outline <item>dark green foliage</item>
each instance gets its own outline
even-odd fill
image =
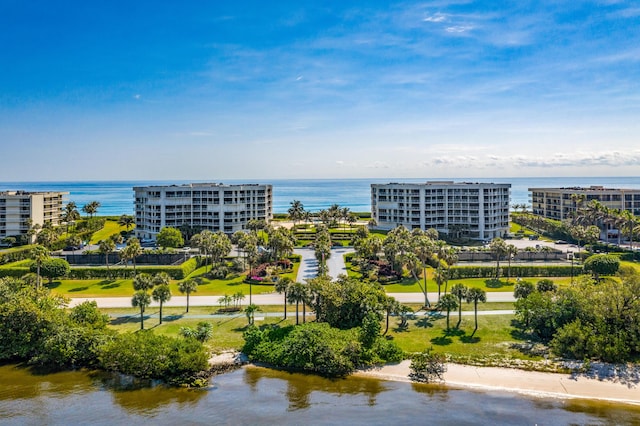
[[[591,280],[584,280],[572,288],[545,292],[534,291],[528,297],[520,299],[515,304],[517,317],[520,323],[520,328],[549,343],[554,352],[561,356],[580,359],[589,358],[610,362],[623,362],[637,359],[640,354],[640,276],[633,271],[625,269],[620,282],[608,280],[596,284]]]
[[[24,296],[13,298],[0,304],[0,360],[9,360],[14,361],[29,360],[41,350],[45,338],[55,329],[56,318],[56,312],[42,307],[31,297]]]
[[[446,360],[443,354],[434,353],[431,348],[430,348],[419,354],[415,354],[411,357],[410,372],[409,376],[412,380],[420,382],[431,382],[437,380],[443,380],[443,376],[446,371]]]
[[[71,268],[68,279],[91,279],[108,278],[109,276],[113,279],[127,279],[134,278],[136,272],[129,268],[112,268],[108,271],[106,267],[93,267],[89,268]],[[162,272],[167,273],[172,279],[179,280],[183,279],[194,271],[198,267],[197,258],[192,258],[178,266],[137,266],[137,273],[156,274]],[[0,268],[0,276],[5,271]]]
[[[69,274],[70,270],[70,265],[66,260],[59,258],[50,258],[42,261],[40,267],[40,275],[45,278],[48,278],[50,285],[53,279],[63,277]],[[37,270],[37,266],[35,262],[30,266],[30,271],[34,274]]]
[[[181,327],[179,332],[183,337],[190,338],[194,338],[199,341],[203,343],[210,339],[213,333],[213,328],[212,324],[203,321],[198,323],[196,328],[194,329],[190,327]]]
[[[538,266],[511,265],[511,276],[526,277],[568,277],[572,275],[572,266],[566,266],[550,265]],[[450,273],[450,280],[469,278],[495,278],[496,267],[486,266],[460,266],[451,268]],[[501,266],[500,276],[507,276],[508,272],[508,266]],[[577,275],[582,273],[580,265],[574,265],[573,274]]]
[[[151,331],[140,331],[135,333],[127,333],[119,335],[101,347],[99,358],[101,367],[105,369],[135,376],[140,378],[157,379],[163,379],[169,382],[178,382],[207,368],[208,355],[203,345],[195,339],[188,338],[182,339],[156,335]]]
[[[208,354],[203,345],[194,338],[181,339],[158,336],[145,332],[119,336],[113,331],[106,328],[108,317],[100,313],[95,302],[86,302],[75,307],[66,315],[62,298],[49,295],[47,290],[37,290],[20,280],[4,278],[0,280],[0,361],[26,362],[51,369],[78,367],[104,368],[144,378],[162,379],[174,384],[191,383],[193,375],[207,368]]]
[[[94,368],[98,366],[98,358],[99,348],[106,342],[112,338],[115,333],[109,330],[78,326],[68,323],[64,323],[57,326],[44,340],[42,345],[35,356],[28,362],[49,368],[57,369],[81,367],[90,367]]]
[[[532,292],[536,289],[533,283],[526,281],[520,281],[515,284],[514,289],[514,296],[516,299],[520,299],[528,297]]]
[[[262,329],[255,327],[249,327],[244,335],[245,343],[243,350],[252,360],[263,362],[289,369],[312,372],[329,377],[336,377],[348,375],[357,367],[364,365],[370,365],[377,362],[398,361],[402,358],[402,351],[393,343],[378,336],[371,343],[370,349],[364,348],[361,339],[363,335],[361,329],[342,330],[330,327],[328,323],[307,323],[295,327],[291,326],[282,328],[273,326]]]
[[[181,232],[176,228],[168,227],[164,227],[159,232],[156,237],[156,241],[159,246],[165,248],[173,248],[182,247],[184,244],[184,240]]]
[[[316,314],[317,322],[328,322],[331,326],[343,329],[347,329],[361,326],[365,317],[371,312],[378,317],[378,321],[382,320],[382,313],[386,299],[386,295],[380,284],[360,281],[350,277],[343,277],[333,281],[326,279],[316,279],[310,285],[315,296],[310,304]]]
[[[74,307],[69,314],[69,317],[71,321],[79,325],[97,329],[104,329],[109,321],[109,315],[101,313],[97,306],[96,301],[86,301]]]
[[[587,272],[591,272],[595,279],[599,279],[600,275],[614,275],[618,270],[621,262],[617,256],[604,254],[597,254],[587,258],[584,264],[584,270]]]
[[[542,292],[552,292],[557,290],[557,286],[552,280],[548,279],[543,279],[539,281],[538,281],[536,285],[536,287],[537,291]]]
[[[0,265],[15,262],[22,260],[30,259],[33,246],[29,245],[31,246],[26,246],[14,248],[9,249],[0,251]]]

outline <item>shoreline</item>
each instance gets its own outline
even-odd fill
[[[610,376],[603,379],[593,378],[578,374],[569,374],[529,371],[498,367],[482,367],[451,363],[447,363],[447,370],[444,375],[444,380],[434,382],[451,388],[474,389],[485,391],[494,391],[509,392],[538,397],[594,400],[640,406],[640,382],[637,377],[624,383],[619,377]],[[416,383],[408,379],[410,360],[405,360],[400,363],[356,371],[353,375],[359,377],[367,377],[382,380]]]

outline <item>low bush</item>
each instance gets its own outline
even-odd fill
[[[357,367],[385,362],[396,362],[402,359],[402,352],[395,343],[378,336],[370,346],[361,341],[361,328],[342,330],[332,327],[327,323],[307,323],[302,325],[282,327],[275,325],[268,326],[261,329],[254,326],[248,328],[244,334],[245,343],[242,350],[253,360],[293,370],[311,372],[330,377],[341,377],[352,373]]]
[[[194,338],[174,338],[166,336],[156,335],[149,330],[132,333],[121,334],[102,346],[99,351],[100,366],[104,369],[132,375],[139,378],[156,379],[161,379],[174,384],[181,384],[189,381],[191,377],[208,368],[208,354],[203,344]]]

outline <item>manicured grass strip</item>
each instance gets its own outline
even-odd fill
[[[407,352],[419,352],[429,347],[433,347],[434,351],[448,354],[453,359],[467,362],[486,363],[490,364],[492,360],[501,358],[531,360],[541,359],[540,357],[532,356],[518,349],[519,345],[525,346],[527,342],[516,337],[511,324],[513,315],[478,316],[479,327],[475,335],[471,337],[474,326],[473,316],[462,317],[460,329],[453,328],[457,322],[457,315],[451,313],[450,324],[452,328],[448,333],[445,329],[446,321],[445,316],[419,317],[409,320],[409,327],[405,330],[398,330],[399,319],[395,318],[391,319],[388,337],[396,341],[401,348]],[[193,318],[173,312],[171,308],[164,308],[163,313],[163,325],[158,324],[157,308],[150,308],[145,314],[145,328],[152,329],[159,334],[176,336],[182,326],[195,327],[201,320],[213,324],[213,338],[206,344],[214,351],[229,349],[239,349],[243,344],[242,333],[246,329],[247,321],[245,317],[234,318],[230,316],[223,318],[216,317],[211,319]],[[139,313],[131,309],[132,316],[112,320],[110,327],[120,331],[134,331],[139,329]],[[286,325],[295,323],[295,315],[292,315],[285,321],[280,318],[265,317],[256,321],[257,325],[268,324]],[[259,312],[256,316],[260,318]]]
[[[54,292],[69,297],[127,297],[133,295],[133,279],[91,279],[89,280],[56,280],[49,288]],[[222,295],[227,294],[231,295],[241,291],[248,296],[250,284],[244,282],[245,274],[231,273],[226,279],[208,279],[205,275],[209,267],[201,267],[188,277],[199,280],[198,292],[192,294],[201,296]],[[272,293],[274,289],[274,284],[253,284],[251,290],[253,294]],[[279,276],[295,279],[300,263],[294,263],[292,272]],[[170,288],[173,295],[182,295],[178,289],[178,280],[171,280]]]
[[[100,241],[109,238],[111,235],[120,233],[122,231],[128,231],[124,226],[120,226],[116,221],[110,220],[106,220],[104,226],[101,230],[97,231],[93,234],[89,244],[96,244]]]
[[[390,328],[389,336],[404,350],[408,352],[419,352],[428,347],[433,347],[434,351],[450,355],[452,359],[459,360],[490,363],[491,359],[506,358],[528,360],[540,359],[540,357],[532,356],[518,349],[517,345],[526,344],[524,340],[514,337],[512,325],[513,315],[478,316],[478,329],[473,338],[474,320],[473,316],[463,317],[459,330],[454,328],[457,322],[457,316],[452,312],[450,319],[451,331],[446,331],[446,320],[444,316],[438,318],[418,317],[409,321],[409,326],[406,331],[398,330],[396,320]]]
[[[488,292],[512,292],[517,281],[514,277],[507,282],[505,278],[498,281],[482,278],[468,278],[466,279],[460,279],[450,280],[448,286],[449,290],[455,283],[461,283],[470,288],[480,288]],[[419,285],[415,280],[409,278],[405,278],[399,283],[383,285],[387,293],[408,293],[421,292]],[[534,283],[534,284],[543,279],[550,279],[560,287],[571,285],[571,277],[531,277],[524,280]],[[438,285],[431,279],[427,279],[427,288],[428,292],[438,292]],[[444,283],[440,290],[444,292]]]

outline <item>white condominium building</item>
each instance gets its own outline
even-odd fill
[[[135,197],[136,237],[146,239],[153,239],[163,227],[179,227],[185,225],[213,231],[222,231],[228,234],[244,229],[249,220],[256,219],[268,222],[272,219],[272,186],[255,184],[239,185],[229,185],[210,183],[194,183],[181,185],[134,187]]]
[[[636,216],[640,215],[640,189],[622,189],[606,188],[602,186],[585,187],[547,188],[528,188],[531,198],[532,212],[547,218],[561,220],[570,218],[580,205],[586,206],[589,201],[596,200],[608,208],[620,210],[627,210],[631,212]]]
[[[60,224],[60,218],[63,206],[63,197],[69,194],[66,192],[37,192],[15,191],[2,191],[0,194],[0,239],[10,236],[14,236],[27,235],[31,226],[38,225],[42,226],[46,223],[50,223],[55,226]]]
[[[425,230],[431,228],[454,237],[464,237],[476,240],[488,240],[508,234],[509,220],[510,184],[479,183],[444,181],[429,181],[425,183],[405,183],[371,184],[372,216],[380,229],[392,229],[399,225],[403,225],[409,229],[419,228]]]

